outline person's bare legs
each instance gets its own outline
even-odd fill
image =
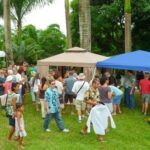
[[[81,114],[83,120],[86,116],[85,115],[85,110],[83,110],[82,109]]]
[[[103,140],[103,135],[98,135],[98,139],[99,141],[103,141],[104,139]]]
[[[81,129],[80,133],[82,134],[86,134],[87,132],[87,127],[86,123],[82,129]]]
[[[24,95],[26,94],[22,95],[22,104],[25,105],[26,95]]]
[[[18,145],[20,149],[23,149],[24,147],[23,141],[23,137],[19,137],[19,145]]]
[[[67,105],[67,103],[64,103],[64,108],[62,109],[62,113],[66,113]]]
[[[70,108],[71,114],[74,114],[74,104],[72,103],[70,103]]]
[[[82,114],[81,109],[78,108],[77,112],[78,114],[78,118],[79,124],[81,122],[82,118]]]
[[[10,141],[11,140],[13,135],[15,131],[15,127],[11,127],[10,132],[9,130],[8,141]]]
[[[120,113],[122,113],[120,106],[120,104],[117,105],[118,113],[122,114]]]
[[[142,113],[144,113],[145,109],[145,102],[142,102]]]
[[[144,105],[144,115],[147,115],[148,107],[148,102],[145,102]]]
[[[112,115],[116,115],[116,104],[113,104],[113,111]]]

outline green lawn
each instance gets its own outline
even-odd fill
[[[25,121],[26,130],[28,134],[24,141],[26,150],[93,150],[146,150],[150,150],[150,125],[145,121],[146,117],[143,116],[139,110],[139,107],[133,111],[129,110],[130,109],[123,108],[123,114],[114,117],[115,122],[117,127],[116,129],[111,129],[109,133],[105,137],[108,143],[101,143],[96,140],[97,136],[93,132],[84,136],[79,134],[79,132],[82,127],[84,123],[78,124],[76,115],[72,116],[68,113],[62,116],[66,127],[70,129],[70,133],[61,133],[56,126],[54,121],[51,122],[51,128],[52,132],[48,133],[43,132],[42,125],[43,125],[43,121],[40,114],[36,112],[30,98],[28,98],[27,103],[25,107],[24,117]],[[9,128],[8,123],[8,119],[4,115],[4,111],[0,111],[0,150],[17,150],[17,142],[13,141],[8,144],[6,140]]]

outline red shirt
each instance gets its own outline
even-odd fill
[[[141,94],[150,94],[150,81],[145,79],[141,79],[143,80],[140,80]]]

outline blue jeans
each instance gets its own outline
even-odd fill
[[[46,114],[46,117],[45,118],[43,128],[44,126],[44,130],[48,129],[49,124],[53,116],[55,120],[57,125],[60,130],[64,130],[64,125],[62,119],[59,114],[59,112],[57,112],[55,113]]]
[[[125,91],[125,102],[127,107],[131,109],[134,109],[135,105],[134,98],[134,94],[130,95],[132,94],[130,94],[131,88],[126,88]]]

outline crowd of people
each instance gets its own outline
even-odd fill
[[[136,88],[139,89],[142,101],[142,113],[147,116],[148,110],[148,105],[150,101],[150,81],[149,79],[150,75],[148,72],[144,72],[142,76],[138,77],[135,74],[135,72],[128,70],[125,75],[121,74],[121,75],[114,76],[111,71],[106,71],[100,75],[96,75],[94,79],[90,82],[86,81],[86,75],[82,73],[77,74],[74,70],[68,71],[63,77],[58,70],[54,70],[50,69],[48,76],[42,77],[38,72],[38,68],[34,65],[30,67],[25,63],[20,66],[10,65],[6,68],[0,70],[0,94],[1,102],[4,98],[6,101],[6,109],[7,115],[9,119],[9,124],[11,127],[7,140],[10,141],[14,133],[16,133],[16,136],[19,143],[19,147],[22,148],[24,147],[23,139],[26,135],[24,124],[23,113],[26,102],[27,97],[26,96],[27,91],[30,91],[33,105],[35,103],[35,111],[41,112],[41,117],[44,119],[43,124],[43,130],[46,132],[50,132],[49,124],[52,118],[54,118],[58,127],[61,131],[65,133],[69,132],[69,129],[65,128],[63,121],[61,116],[66,113],[67,107],[70,107],[70,114],[74,116],[77,112],[77,122],[81,123],[83,119],[87,116],[91,116],[91,111],[94,115],[94,110],[99,109],[103,109],[107,107],[107,116],[115,116],[122,113],[120,105],[124,95],[124,103],[129,109],[133,110],[135,107],[134,93]],[[81,134],[86,134],[88,129],[88,124],[85,124],[81,130]],[[104,134],[97,133],[99,141],[104,141],[103,136]],[[105,132],[108,132],[109,130],[108,126],[105,127]],[[100,107],[95,107],[98,105],[103,105]]]

